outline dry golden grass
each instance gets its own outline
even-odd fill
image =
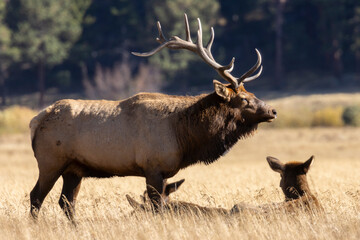
[[[29,193],[35,184],[38,172],[36,161],[33,156],[28,135],[4,136],[0,137],[0,227],[0,239],[360,239],[360,128],[334,128],[330,129],[316,128],[314,129],[260,129],[254,137],[239,142],[226,156],[210,166],[199,165],[193,166],[179,172],[173,180],[187,178],[181,189],[172,195],[173,199],[191,202],[210,207],[220,206],[230,208],[235,203],[244,202],[256,205],[266,203],[283,201],[283,196],[278,186],[280,177],[269,168],[265,159],[267,155],[275,156],[284,161],[296,160],[303,161],[313,154],[317,157],[309,173],[310,186],[325,208],[325,214],[311,213],[286,214],[282,213],[271,213],[267,215],[247,214],[227,218],[219,216],[211,218],[191,215],[186,216],[154,215],[147,213],[130,215],[131,209],[126,200],[125,194],[129,194],[137,199],[145,188],[145,179],[132,177],[105,179],[87,179],[83,182],[78,198],[76,218],[79,225],[75,228],[68,222],[57,203],[61,190],[62,180],[60,179],[45,200],[36,223],[29,216]]]

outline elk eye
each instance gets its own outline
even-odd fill
[[[242,102],[244,102],[247,106],[249,103],[249,101],[245,98],[241,98]]]

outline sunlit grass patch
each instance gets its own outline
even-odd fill
[[[29,108],[15,105],[0,111],[0,134],[4,134],[23,133],[29,131],[29,123],[31,119],[35,116],[37,112]]]
[[[327,107],[325,108],[314,112],[312,119],[312,126],[334,127],[339,127],[344,125],[342,117],[343,112],[343,108],[341,107]]]

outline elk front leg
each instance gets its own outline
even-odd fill
[[[164,181],[163,177],[161,173],[155,173],[154,172],[146,174],[146,176],[147,192],[156,213],[160,210],[162,210],[163,204],[162,196],[161,195],[163,191],[164,185]]]

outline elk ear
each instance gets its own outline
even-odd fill
[[[307,173],[314,159],[314,156],[311,156],[307,161],[302,164],[302,166],[304,170],[305,173]]]
[[[135,200],[127,194],[126,193],[126,197],[130,205],[135,209],[140,209],[142,205]]]
[[[141,194],[140,197],[142,200],[144,204],[146,202],[147,190],[145,190],[142,196]]]
[[[178,181],[170,184],[167,184],[165,188],[165,196],[169,196],[171,193],[176,191],[182,184],[185,180],[186,179],[182,179]]]
[[[276,158],[269,156],[266,158],[272,170],[273,170],[280,173],[281,175],[285,169],[285,165]]]
[[[229,102],[230,100],[231,94],[229,90],[225,85],[220,82],[216,80],[213,80],[214,87],[216,94],[225,100]]]

